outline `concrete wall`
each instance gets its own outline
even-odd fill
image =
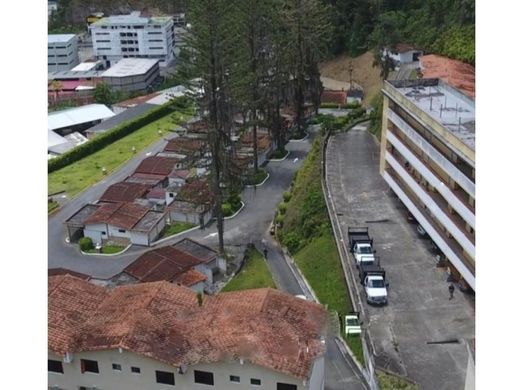
[[[179,374],[177,369],[166,364],[131,352],[114,350],[82,352],[74,355],[71,363],[63,363],[63,374],[48,372],[48,388],[55,386],[65,390],[77,390],[78,386],[95,387],[99,390],[142,390],[189,389],[199,389],[209,388],[219,390],[249,390],[253,388],[264,389],[276,389],[277,383],[284,383],[297,385],[297,389],[323,390],[323,358],[318,359],[311,374],[311,380],[303,387],[303,381],[270,369],[265,368],[245,362],[233,361],[188,366],[184,374]],[[194,369],[214,373],[214,386],[194,383]],[[175,386],[156,383],[155,370],[170,372],[174,373]],[[81,373],[80,362],[81,358],[98,361],[99,374],[91,373]],[[251,386],[250,378],[261,379],[261,386]],[[230,382],[230,375],[240,376],[240,383]],[[112,363],[121,364],[121,371],[112,370]],[[140,367],[140,374],[131,373],[131,367]],[[49,359],[62,360],[59,356],[49,353]]]
[[[159,78],[159,66],[157,62],[153,67],[148,70],[145,74],[138,75],[134,75],[122,77],[107,77],[103,76],[102,80],[109,85],[112,90],[117,91],[124,91],[128,92],[139,91],[145,91],[158,76]]]
[[[132,243],[138,245],[149,246],[149,236],[147,233],[131,231],[129,234],[130,239]]]
[[[108,232],[107,225],[103,224],[93,224],[89,225],[86,225],[84,229],[84,236],[86,237],[90,237],[94,243],[95,244],[97,243],[101,243],[102,239],[107,239],[108,237]],[[105,234],[104,235],[101,233],[105,232]]]

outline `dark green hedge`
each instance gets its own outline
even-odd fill
[[[100,150],[106,146],[126,136],[152,122],[170,114],[177,109],[185,109],[190,106],[187,98],[178,98],[170,103],[160,106],[133,120],[121,124],[113,129],[99,135],[85,143],[55,158],[48,161],[48,174],[71,164],[83,158]]]

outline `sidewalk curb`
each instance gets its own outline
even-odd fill
[[[303,291],[307,290],[311,294],[314,301],[320,303],[315,293],[309,283],[303,275],[303,274],[291,256],[287,254],[285,248],[281,247],[282,251],[282,255],[287,264],[294,276]]]
[[[287,153],[283,158],[279,159],[268,159],[269,162],[280,162],[286,160],[290,154],[290,152],[291,151],[287,150]]]
[[[200,229],[200,226],[195,226],[191,228],[180,232],[175,234],[150,243],[151,248],[152,247],[167,241],[183,234],[193,231],[197,229]]]
[[[95,256],[108,257],[112,257],[120,255],[126,252],[132,245],[131,243],[121,251],[117,253],[111,254],[93,253],[82,252],[80,248],[80,252],[82,255],[89,256]]]
[[[304,133],[306,134],[303,138],[299,139],[290,139],[289,142],[301,142],[307,140],[309,137],[309,133],[307,132]]]
[[[259,187],[263,185],[270,177],[269,171],[268,173],[267,171],[267,175],[266,177],[261,183],[253,185],[245,185],[245,188],[250,188]]]
[[[242,200],[241,202],[242,206],[232,215],[227,217],[222,218],[225,220],[229,220],[237,216],[242,210],[245,206],[245,204]]]

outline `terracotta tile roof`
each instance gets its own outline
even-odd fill
[[[146,283],[116,287],[112,289],[100,287],[67,275],[51,277],[49,281],[49,351],[58,354],[121,348],[165,363],[175,367],[242,358],[254,364],[301,379],[309,379],[314,359],[323,355],[325,349],[320,339],[324,332],[327,314],[323,306],[271,289],[259,289],[225,293],[214,296],[205,296],[201,307],[197,302],[196,293],[187,288],[166,282]]]
[[[198,121],[190,123],[188,126],[188,131],[194,133],[208,133],[209,130],[206,122],[202,120],[198,120]]]
[[[176,198],[176,200],[184,201],[196,204],[212,204],[214,199],[214,195],[210,189],[208,181],[203,180],[196,180],[185,184],[181,189]]]
[[[88,280],[92,277],[91,276],[64,268],[50,268],[52,269],[48,269],[48,276],[66,275],[70,275],[84,280]]]
[[[475,68],[471,65],[455,60],[449,58],[431,54],[422,56],[419,58],[421,65],[421,72],[424,78],[438,78],[452,86],[473,99],[475,98]]]
[[[122,182],[110,185],[101,197],[100,197],[99,201],[104,202],[132,202],[137,199],[143,197],[150,188],[148,185],[136,183],[126,182]]]
[[[163,150],[167,152],[175,152],[183,154],[192,154],[198,152],[202,152],[206,148],[207,142],[204,140],[196,138],[178,137],[169,141]]]
[[[347,96],[346,97],[346,92],[341,90],[323,90],[322,94],[321,95],[321,102],[324,103],[345,104]]]
[[[91,224],[104,223],[119,227],[126,229],[131,229],[148,213],[148,209],[145,207],[137,204],[129,203],[105,203],[84,221],[85,224]]]
[[[165,157],[152,156],[144,159],[135,170],[135,173],[147,174],[162,175],[166,176],[169,175],[179,161],[178,159]]]
[[[194,266],[202,263],[202,260],[196,258],[172,246],[167,246],[149,251],[139,257],[123,271],[142,282],[171,281]]]
[[[125,179],[125,182],[139,183],[151,186],[155,186],[164,180],[165,180],[165,175],[159,175],[140,173],[135,173]]]
[[[174,170],[170,173],[169,177],[172,178],[178,178],[185,179],[189,177],[190,175],[190,170],[186,169],[184,170]]]
[[[160,187],[156,187],[149,191],[147,195],[146,194],[147,199],[165,199],[165,189]]]
[[[206,281],[207,279],[206,275],[194,269],[191,269],[187,271],[182,273],[178,276],[171,281],[187,287],[191,287],[196,284],[202,282]]]

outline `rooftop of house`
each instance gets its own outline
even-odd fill
[[[174,278],[171,282],[183,285],[181,286],[191,287],[198,283],[207,281],[207,276],[200,272],[194,269],[190,269],[182,273]]]
[[[150,210],[133,226],[132,230],[136,231],[147,232],[151,231],[156,225],[160,221],[165,217],[165,213],[158,211]]]
[[[346,101],[346,92],[342,90],[323,90],[322,94],[321,95],[321,102],[324,103],[344,104]]]
[[[62,43],[66,43],[68,42],[75,37],[77,36],[73,34],[48,34],[48,43],[51,44]]]
[[[101,202],[132,202],[136,199],[144,197],[146,193],[150,190],[150,186],[144,184],[128,182],[119,182],[108,187],[99,200]]]
[[[148,251],[139,257],[132,263],[124,269],[124,272],[134,277],[141,282],[152,282],[164,280],[170,282],[184,272],[199,264],[203,263],[203,261],[172,246],[167,246]]]
[[[174,158],[163,157],[155,156],[151,156],[142,160],[142,161],[136,169],[135,173],[151,174],[158,175],[168,176],[174,169],[179,160]]]
[[[395,52],[399,53],[403,53],[416,50],[412,45],[405,43],[399,43],[395,45],[394,50]]]
[[[92,277],[91,276],[64,268],[50,268],[52,269],[48,269],[48,276],[66,275],[70,275],[84,280],[88,280]]]
[[[169,143],[165,146],[163,150],[167,152],[190,153],[202,151],[206,147],[207,143],[205,140],[195,138],[181,137],[177,137],[167,142]]]
[[[259,129],[257,133],[257,144],[258,150],[262,151],[269,148],[271,144],[271,138],[267,132],[263,132]],[[247,131],[249,132],[244,133],[241,138],[241,142],[244,147],[253,147],[253,135],[252,131]]]
[[[155,186],[162,182],[165,178],[165,175],[161,175],[141,173],[135,173],[125,179],[125,182],[132,183],[138,183],[147,185],[151,186]]]
[[[202,244],[189,238],[184,238],[184,239],[172,245],[177,249],[194,257],[205,263],[211,261],[218,256],[218,252],[209,247]]]
[[[159,61],[155,59],[137,58],[123,58],[103,73],[102,72],[101,77],[110,77],[112,78],[133,76],[145,74],[156,65],[157,65]]]
[[[160,24],[162,25],[174,20],[171,16],[162,16],[144,17],[139,14],[141,13],[133,13],[128,15],[112,15],[101,19],[92,24],[91,26],[99,27],[103,26],[112,25],[137,25]]]
[[[209,204],[213,203],[214,198],[214,194],[210,189],[209,184],[206,180],[198,179],[188,183],[183,186],[176,199],[180,201],[183,201],[201,205],[202,204]]]
[[[86,204],[65,221],[66,224],[73,226],[83,226],[85,221],[102,206],[98,204]]]
[[[59,355],[88,351],[122,349],[160,361],[175,367],[216,362],[229,359],[243,359],[257,365],[283,373],[299,379],[309,379],[315,359],[326,351],[322,341],[328,312],[320,305],[273,289],[258,289],[224,293],[213,296],[205,296],[200,307],[195,292],[187,288],[163,281],[120,286],[111,289],[94,285],[81,279],[66,275],[49,277],[48,293],[48,350]]]
[[[471,65],[460,61],[437,55],[430,54],[419,57],[422,73],[424,78],[438,78],[460,91],[471,98],[475,100],[475,68]]]
[[[474,101],[459,91],[439,79],[420,79],[416,80],[396,80],[388,82],[391,85],[408,100],[454,135],[470,148],[475,149],[475,108]]]
[[[93,224],[104,223],[125,229],[131,229],[138,224],[143,217],[149,212],[148,208],[132,203],[106,203],[101,206],[83,222],[88,225]]]

